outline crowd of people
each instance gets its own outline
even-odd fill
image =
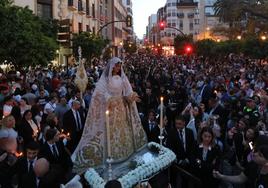
[[[225,58],[215,59],[200,57],[166,57],[147,54],[137,54],[127,57],[124,61],[124,69],[133,89],[138,95],[141,100],[137,104],[141,120],[149,142],[153,141],[159,143],[160,125],[160,97],[164,98],[164,117],[163,144],[177,155],[176,168],[170,167],[168,180],[162,184],[151,182],[152,187],[165,187],[169,184],[175,188],[195,186],[200,187],[268,187],[268,131],[267,127],[268,119],[268,62],[263,60],[254,60],[233,54]],[[16,186],[20,188],[41,187],[57,187],[61,184],[65,184],[75,175],[72,171],[73,165],[71,156],[79,142],[82,135],[86,117],[95,85],[99,78],[105,64],[95,61],[85,69],[89,78],[89,82],[86,92],[82,94],[74,84],[75,74],[75,68],[64,71],[40,68],[18,72],[13,70],[7,73],[2,71],[0,79],[0,99],[2,116],[0,134],[0,183],[2,187],[8,188]],[[200,180],[201,185],[190,185],[194,182],[185,176],[185,171]]]

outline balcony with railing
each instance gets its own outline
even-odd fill
[[[73,11],[76,11],[77,10],[77,6],[75,4],[76,0],[68,0],[68,8]]]
[[[179,18],[184,18],[184,13],[178,13],[177,16]]]
[[[187,14],[188,18],[194,18],[194,13],[189,13]]]

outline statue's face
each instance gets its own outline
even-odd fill
[[[120,72],[121,68],[122,63],[121,65],[120,61],[118,64],[117,62],[113,68],[113,72],[114,74],[118,74]]]

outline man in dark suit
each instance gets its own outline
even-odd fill
[[[71,138],[71,140],[67,143],[67,147],[70,151],[72,154],[73,152],[77,146],[81,138],[85,121],[85,114],[81,105],[79,101],[75,100],[72,103],[72,108],[65,113],[63,117],[63,125],[64,131],[69,133]]]
[[[59,175],[58,176],[57,180],[61,183],[65,183],[68,178],[70,177],[73,164],[71,160],[70,156],[67,152],[65,146],[64,146],[62,141],[59,140],[59,136],[60,134],[58,130],[52,128],[48,130],[47,131],[45,137],[46,138],[46,142],[42,147],[40,151],[40,157],[42,157],[48,160],[52,169],[54,170],[55,176]]]
[[[154,111],[151,110],[148,115],[148,118],[145,118],[142,124],[144,129],[147,136],[148,142],[154,142],[158,143],[159,141],[158,137],[160,133],[160,130],[156,121],[156,119]]]
[[[185,128],[185,120],[183,116],[179,116],[175,118],[175,129],[171,129],[168,134],[167,142],[167,146],[176,154],[177,158],[177,164],[183,169],[189,171],[191,166],[194,162],[195,157],[194,156],[194,152],[196,149],[196,145],[193,134],[192,130]],[[174,175],[172,182],[176,187],[185,187],[185,181],[181,174],[175,171],[171,173]]]
[[[37,160],[37,156],[39,152],[40,147],[38,143],[36,142],[30,142],[26,147],[26,156],[19,159],[16,164],[15,167],[18,180],[18,188],[35,188],[36,184],[36,177],[34,173],[33,168]]]
[[[57,177],[58,173],[54,168],[52,168],[49,162],[44,158],[41,158],[36,161],[36,162],[33,169],[36,176],[36,178],[35,187],[32,188],[59,188],[60,186],[57,180],[58,176]]]

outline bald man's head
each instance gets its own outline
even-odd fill
[[[49,163],[45,158],[41,158],[39,159],[35,162],[34,169],[33,167],[36,176],[38,177],[42,177],[46,174],[48,173],[49,169]]]

